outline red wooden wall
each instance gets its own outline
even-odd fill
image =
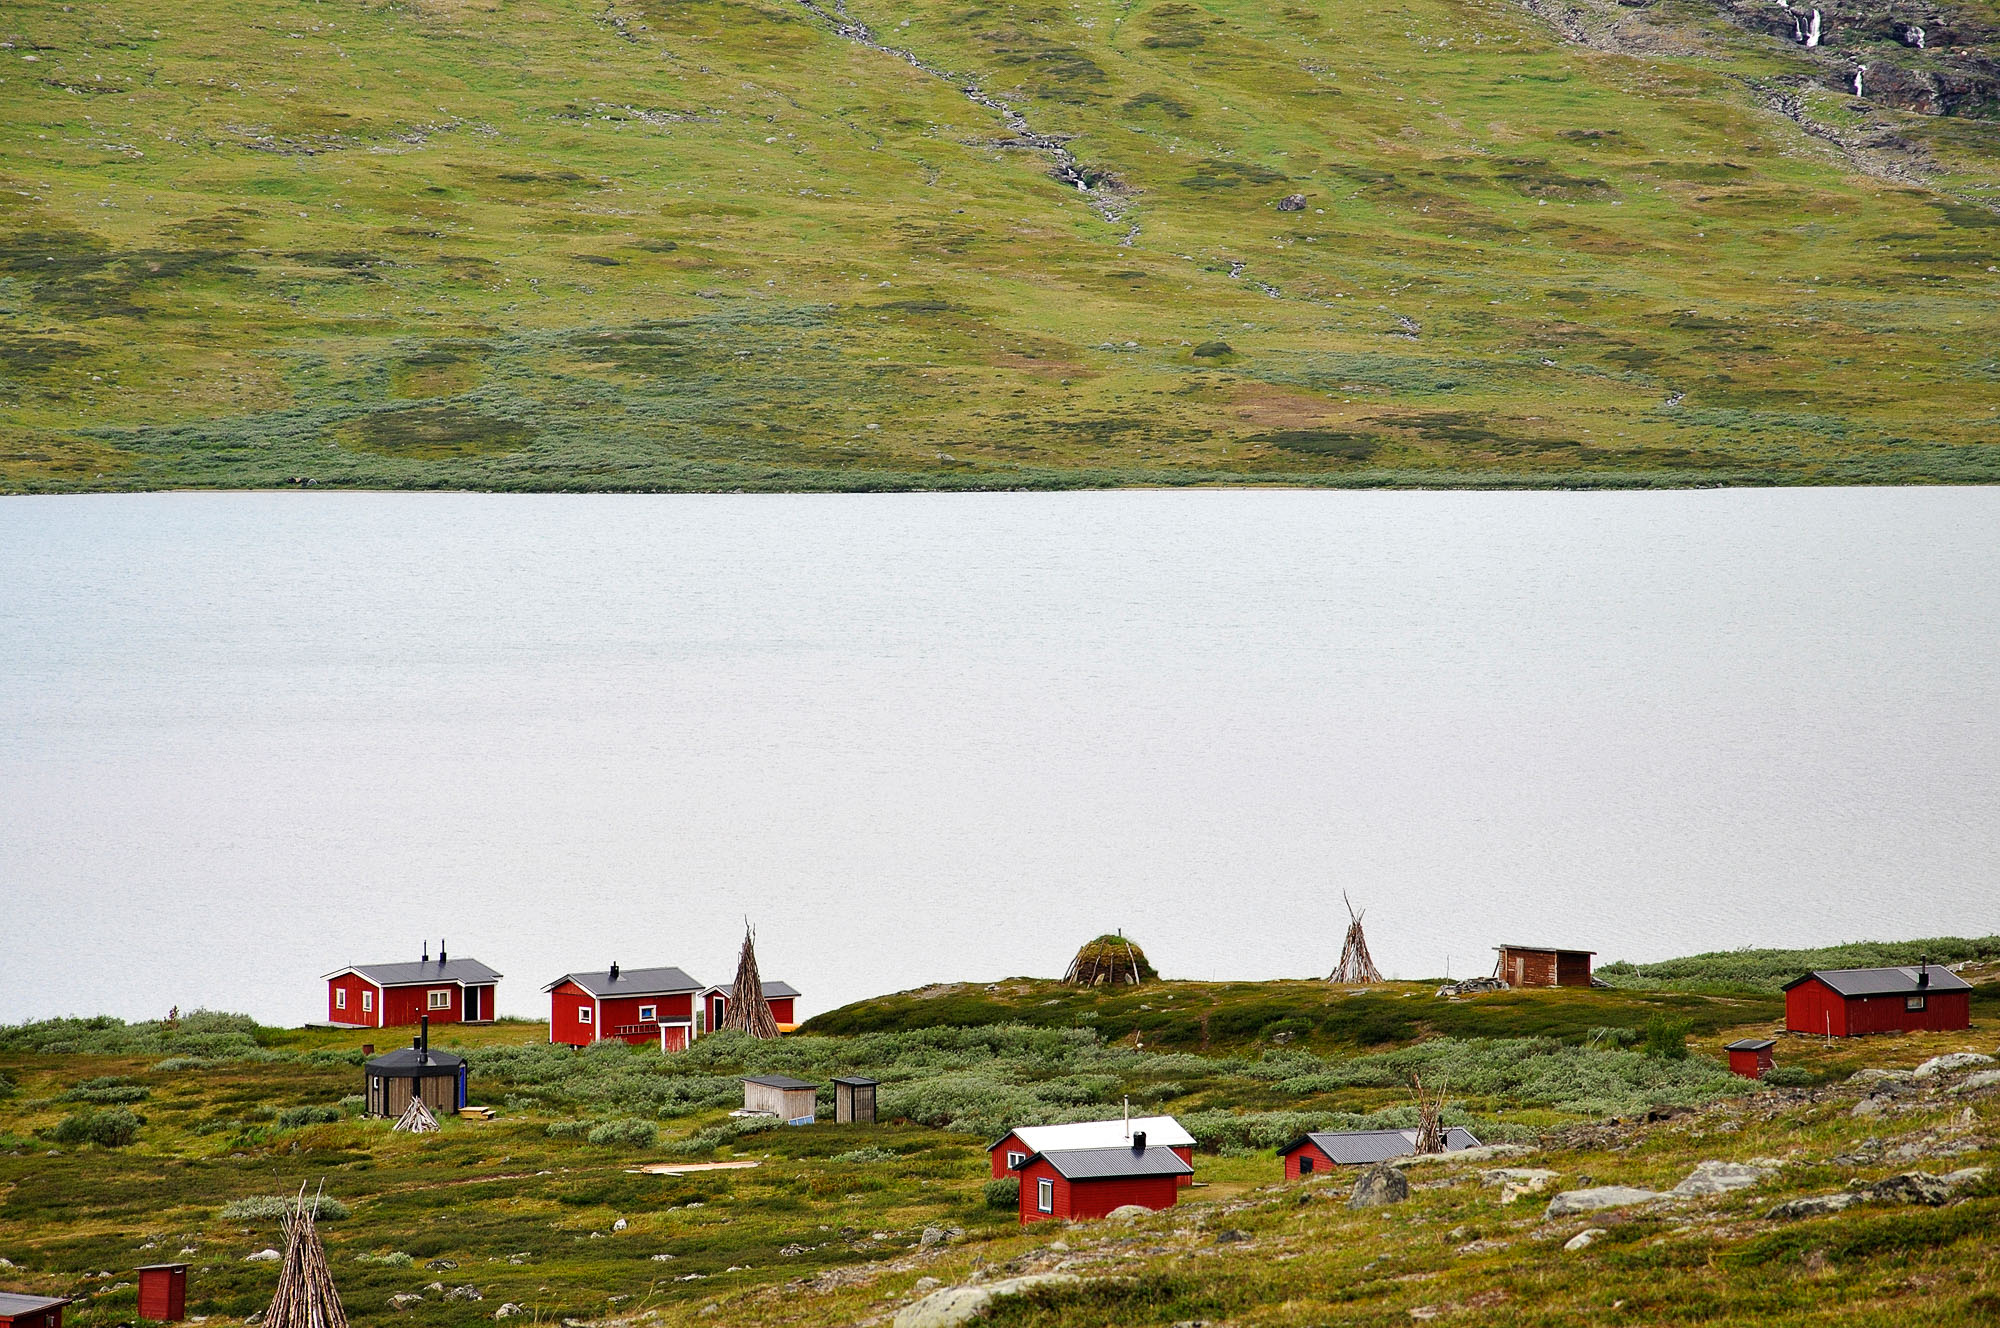
[[[592,997],[573,982],[565,981],[551,991],[550,1038],[552,1042],[578,1046],[587,1045],[599,1036],[595,1022],[585,1023],[578,1011],[594,1011],[595,1003]]]
[[[1874,1033],[1913,1031],[1955,1031],[1970,1027],[1969,992],[1924,992],[1925,1009],[1907,1010],[1905,994],[1845,998],[1815,978],[1792,988],[1786,994],[1787,1030],[1811,1035],[1856,1036]]]
[[[363,1011],[363,992],[375,993],[374,987],[356,974],[348,974],[328,981],[328,1018],[331,1022],[379,1028],[381,1014],[379,992],[374,997],[376,1009]],[[337,1004],[336,991],[345,993],[345,1008]]]
[[[455,985],[435,984],[427,986],[390,987],[384,990],[381,998],[384,1026],[417,1025],[421,1016],[428,1014],[433,1024],[461,1022],[461,989]],[[427,993],[433,990],[442,990],[449,994],[449,1004],[443,1008],[433,1009],[428,1004]]]
[[[1040,1220],[1070,1220],[1100,1218],[1119,1207],[1133,1203],[1157,1210],[1175,1206],[1179,1189],[1176,1176],[1168,1176],[1071,1181],[1061,1177],[1046,1158],[1037,1159],[1018,1172],[1021,1178],[1020,1219],[1023,1224]],[[1036,1207],[1040,1179],[1054,1180],[1054,1213],[1043,1213]]]
[[[138,1318],[160,1322],[178,1322],[184,1318],[186,1267],[146,1267],[139,1271],[139,1288],[137,1314]]]
[[[1315,1144],[1308,1142],[1285,1156],[1285,1179],[1296,1180],[1305,1174],[1319,1175],[1334,1171],[1339,1167]],[[1301,1157],[1311,1157],[1313,1170],[1309,1173],[1303,1171],[1301,1165]]]

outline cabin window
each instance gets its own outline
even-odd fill
[[[1043,1213],[1053,1213],[1054,1199],[1054,1187],[1052,1179],[1038,1179],[1037,1192],[1037,1210]]]
[[[428,991],[428,1009],[439,1010],[449,1009],[451,1004],[451,993],[449,989],[433,989]]]
[[[372,990],[364,990],[362,993],[362,1010],[365,1012],[371,1012],[374,1007],[374,994]]]
[[[1301,1154],[1298,1168],[1301,1175],[1314,1172],[1314,1159],[1309,1155]]]
[[[578,1006],[578,1023],[588,1025],[593,1022],[593,1011],[591,1006]]]
[[[336,1009],[343,1010],[347,1009],[347,993],[345,989],[336,989],[334,993],[334,1005]]]
[[[1006,1155],[1006,1161],[1008,1169],[1017,1169],[1026,1159],[1026,1153],[1015,1151],[1009,1151]]]
[[[1909,1011],[1922,1011],[1926,1009],[1926,995],[1913,995],[1906,997],[1905,1008]]]
[[[656,1007],[651,1005],[639,1006],[638,1019],[642,1022],[651,1022],[656,1020]]]

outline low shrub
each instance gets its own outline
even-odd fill
[[[48,1135],[54,1142],[71,1145],[92,1143],[107,1147],[129,1146],[136,1138],[142,1120],[124,1107],[110,1107],[102,1110],[79,1112],[64,1118]]]
[[[1689,1020],[1676,1019],[1664,1014],[1656,1014],[1648,1020],[1642,1031],[1645,1055],[1658,1059],[1676,1061],[1686,1060],[1689,1055],[1686,1040],[1691,1027]]]
[[[290,1129],[308,1125],[330,1123],[340,1120],[344,1114],[339,1108],[327,1106],[300,1106],[279,1111],[276,1122],[280,1128]]]
[[[2000,935],[1971,938],[1943,937],[1897,942],[1868,942],[1805,950],[1751,949],[1708,953],[1646,964],[1615,962],[1597,967],[1596,973],[1615,985],[1699,989],[1705,986],[1749,988],[1776,992],[1787,982],[1813,970],[1911,965],[1927,958],[1930,963],[1955,964],[1970,960],[2000,957]]]
[[[117,1104],[128,1104],[146,1100],[151,1095],[147,1088],[128,1078],[113,1076],[107,1076],[86,1080],[76,1085],[61,1096],[60,1101]]]
[[[292,1209],[296,1196],[272,1195],[248,1196],[225,1204],[218,1212],[219,1219],[229,1222],[280,1222]],[[351,1215],[351,1210],[346,1204],[330,1196],[320,1195],[315,1202],[317,1221],[343,1221]]]
[[[397,1251],[384,1254],[361,1253],[354,1256],[354,1262],[362,1264],[395,1267],[410,1267],[413,1262],[412,1256],[406,1252]]]
[[[617,1145],[637,1147],[653,1147],[658,1141],[658,1128],[653,1122],[634,1118],[625,1118],[603,1122],[590,1129],[586,1138],[592,1145]]]
[[[1817,1076],[1805,1068],[1796,1066],[1774,1066],[1762,1079],[1762,1083],[1775,1087],[1807,1087],[1816,1082]]]
[[[857,1164],[894,1162],[900,1160],[900,1155],[891,1150],[870,1146],[834,1155],[829,1160],[836,1163],[852,1163]]]
[[[545,1127],[545,1136],[552,1138],[584,1138],[592,1128],[592,1122],[585,1120],[554,1121]]]
[[[983,1187],[984,1202],[988,1208],[1009,1211],[1018,1210],[1021,1183],[1020,1177],[1009,1177],[989,1179]]]

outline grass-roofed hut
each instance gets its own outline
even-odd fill
[[[1134,985],[1157,981],[1159,976],[1141,949],[1120,933],[1102,935],[1086,943],[1077,953],[1064,978],[1065,983],[1082,987]]]

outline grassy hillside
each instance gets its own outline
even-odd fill
[[[868,488],[1232,482],[1339,484],[1653,484],[1994,479],[2000,374],[2000,183],[1983,66],[1995,15],[1987,0],[1946,9],[1925,52],[1835,11],[1827,47],[1809,53],[1722,4],[1400,0],[1386,7],[1209,0],[1082,0],[1066,5],[955,0],[398,0],[20,1],[0,27],[0,491],[287,484],[525,488]],[[1865,60],[1877,92],[1837,92]]]

